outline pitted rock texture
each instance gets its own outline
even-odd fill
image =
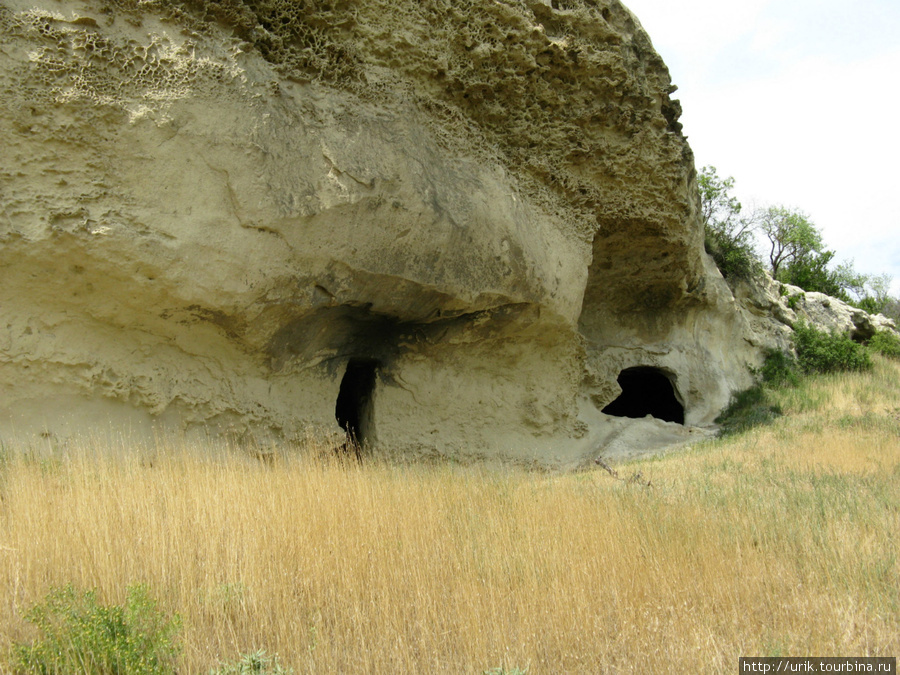
[[[318,2],[286,0],[0,0],[0,93],[4,102],[0,172],[0,435],[38,434],[62,442],[71,434],[109,428],[146,436],[166,430],[230,435],[239,442],[291,442],[322,431],[340,439],[350,417],[371,452],[501,457],[573,466],[614,446],[623,452],[701,436],[734,391],[747,386],[762,349],[779,342],[786,327],[737,301],[704,252],[692,155],[681,131],[668,72],[635,17],[616,0],[339,0]],[[670,381],[686,424],[613,417],[601,411],[620,395],[619,374],[633,367],[654,369]]]

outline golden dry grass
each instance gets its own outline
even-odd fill
[[[348,466],[291,455],[266,464],[233,451],[165,446],[152,452],[92,445],[40,458],[7,451],[0,487],[0,649],[35,636],[22,614],[56,585],[96,588],[104,602],[122,603],[129,585],[145,582],[164,607],[183,617],[181,672],[206,672],[218,662],[262,647],[299,672],[481,672],[498,667],[528,669],[529,674],[569,672],[734,672],[740,655],[897,655],[900,647],[900,368],[881,359],[874,374],[818,378],[784,403],[792,414],[771,427],[669,456],[618,468],[623,476],[639,471],[653,486],[614,480],[603,471],[564,475],[454,466]]]

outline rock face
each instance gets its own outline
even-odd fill
[[[898,332],[894,321],[882,315],[873,315],[822,293],[805,291],[799,287],[778,282],[766,275],[749,283],[742,283],[736,289],[736,295],[742,309],[761,318],[770,325],[767,330],[775,339],[775,346],[784,350],[790,350],[790,330],[800,320],[824,330],[846,334],[857,342],[866,342],[879,331]]]
[[[165,430],[226,434],[239,441],[294,442],[309,433],[356,434],[376,453],[497,456],[571,466],[608,448],[630,449],[701,435],[734,391],[750,384],[748,369],[780,337],[770,312],[737,302],[704,251],[691,153],[682,134],[667,70],[634,16],[616,0],[347,0],[323,2],[214,0],[0,0],[0,133],[0,437],[40,434],[61,441],[71,434],[112,429],[143,435]],[[607,415],[625,386],[633,401],[658,398],[681,410],[683,423]]]

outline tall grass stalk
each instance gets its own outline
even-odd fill
[[[899,379],[878,379],[877,370],[897,367],[878,360],[875,375],[850,374],[815,380],[834,402],[781,418],[771,426],[629,468],[651,478],[652,486],[613,480],[604,472],[558,475],[473,467],[350,465],[297,454],[259,460],[235,451],[165,446],[152,452],[94,447],[88,443],[44,459],[8,451],[0,487],[0,651],[35,637],[23,616],[53,587],[93,588],[104,603],[122,604],[130,586],[146,584],[165,610],[182,618],[180,672],[206,672],[213,666],[262,649],[298,672],[482,672],[497,668],[537,672],[733,672],[740,655],[896,655],[900,645],[900,437],[893,424]]]

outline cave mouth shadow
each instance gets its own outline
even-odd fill
[[[343,447],[345,451],[355,453],[359,459],[372,431],[374,392],[378,370],[381,365],[379,361],[372,359],[351,358],[348,362],[343,376],[335,406],[335,417],[339,425],[347,435],[347,439]]]
[[[621,395],[601,410],[603,413],[613,416],[639,419],[649,415],[664,421],[684,424],[684,407],[678,399],[672,376],[658,368],[642,366],[623,369],[617,378],[622,391]]]

